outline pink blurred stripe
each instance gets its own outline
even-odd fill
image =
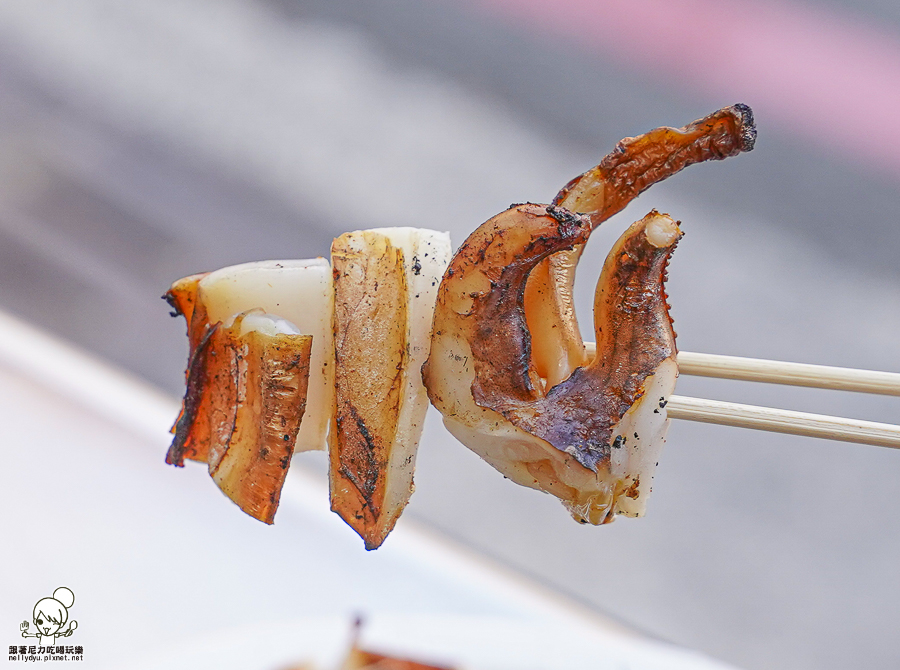
[[[900,175],[900,37],[877,26],[798,3],[754,0],[468,0],[495,12],[527,22],[535,29],[550,32],[596,52],[686,85],[693,90],[721,99],[723,105],[741,101],[753,107],[761,123],[771,120],[816,142],[838,148],[854,160],[873,162]]]

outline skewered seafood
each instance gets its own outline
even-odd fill
[[[326,434],[333,395],[330,331],[331,294],[329,264],[324,260],[251,263],[179,279],[165,296],[178,314],[186,316],[190,348],[186,394],[166,461],[180,467],[186,459],[206,462],[218,487],[247,513],[267,523],[272,523],[290,460],[295,448],[321,448]],[[300,309],[295,296],[303,295],[309,310]],[[297,325],[308,331],[303,335]]]
[[[674,336],[665,303],[663,280],[667,260],[681,234],[670,217],[653,212],[630,228],[614,246],[603,269],[595,300],[595,326],[600,354],[554,386],[547,386],[531,366],[530,344],[521,297],[529,271],[545,257],[566,246],[584,241],[591,230],[588,218],[551,207],[518,205],[488,222],[467,240],[451,264],[438,297],[431,354],[424,373],[430,398],[444,416],[444,424],[451,433],[514,482],[550,492],[561,499],[579,521],[597,524],[609,521],[614,513],[641,514],[667,423],[660,401],[672,392],[677,374]]]
[[[575,317],[572,296],[575,268],[591,231],[648,187],[695,162],[728,157],[753,148],[755,129],[750,108],[736,104],[680,129],[662,128],[622,141],[599,165],[566,184],[550,205],[515,205],[478,228],[455,255],[437,288],[450,254],[447,235],[421,229],[395,228],[348,233],[334,241],[332,279],[326,260],[253,263],[180,279],[165,297],[187,319],[190,348],[186,396],[166,461],[181,466],[185,458],[207,462],[218,485],[249,513],[271,524],[292,452],[320,448],[328,435],[332,506],[361,536],[370,550],[382,543],[410,498],[416,451],[426,407],[425,389],[451,433],[514,481],[557,495],[580,522],[609,523],[616,513],[641,516],[667,425],[665,406],[677,376],[675,339],[663,285],[668,260],[682,232],[670,217],[653,211],[626,231],[607,257],[595,297],[596,356],[588,358]]]
[[[431,326],[437,286],[451,254],[448,234],[412,228],[388,228],[343,234],[332,245],[335,295],[334,331],[336,362],[336,408],[330,448],[330,488],[332,509],[360,534],[368,549],[378,548],[392,528],[412,493],[416,452],[428,403],[420,372],[429,350]]]
[[[650,481],[666,430],[665,403],[677,378],[676,350],[663,284],[667,262],[681,233],[672,218],[653,212],[627,230],[610,252],[599,281],[595,301],[596,357],[588,360],[571,301],[575,267],[592,230],[652,184],[695,162],[722,158],[752,149],[755,133],[750,109],[736,104],[681,129],[663,128],[621,142],[598,166],[566,184],[550,205],[517,205],[489,220],[468,237],[451,262],[440,287],[432,337],[432,352],[422,372],[432,403],[442,412],[447,430],[513,481],[548,492],[560,498],[578,521],[595,524],[610,522],[616,513],[638,516],[644,512]]]
[[[207,462],[216,484],[248,513],[271,524],[292,451],[321,447],[328,433],[332,506],[364,539],[369,549],[381,545],[411,496],[415,456],[428,403],[419,371],[427,356],[436,290],[451,253],[448,234],[405,227],[345,233],[333,243],[334,273],[325,259],[250,263],[178,280],[166,295],[174,310],[187,318],[190,349],[186,396],[166,462],[181,466],[185,459]],[[271,473],[260,468],[271,461],[280,467]],[[256,331],[279,337],[266,341]]]

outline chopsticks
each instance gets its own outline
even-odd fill
[[[670,418],[880,446],[900,448],[900,426],[889,424],[713,400],[674,395],[669,398],[666,408]],[[677,359],[680,374],[698,376],[895,396],[900,396],[900,374],[847,368],[688,352],[679,352]],[[592,356],[596,349],[594,342],[585,342],[587,354]]]
[[[677,359],[680,374],[689,375],[827,389],[900,396],[900,373],[894,373],[817,365],[688,352],[679,352]]]
[[[900,426],[838,417],[690,397],[674,395],[669,398],[666,408],[670,418],[774,432],[895,448],[900,448]]]

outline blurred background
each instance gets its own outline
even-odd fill
[[[900,372],[900,5],[889,0],[608,0],[134,0],[12,1],[0,3],[0,307],[142,377],[172,396],[181,395],[187,349],[183,322],[172,320],[159,297],[178,277],[243,261],[328,255],[331,239],[346,230],[391,225],[448,229],[457,246],[474,227],[515,201],[547,202],[566,181],[595,164],[621,139],[661,125],[679,126],[736,101],[752,106],[760,133],[755,151],[720,163],[697,165],[652,189],[595,233],[579,271],[578,308],[587,331],[594,284],[607,249],[628,224],[655,207],[681,220],[686,234],[670,266],[669,292],[681,349]],[[895,626],[900,617],[900,454],[890,450],[694,424],[673,423],[646,519],[582,528],[550,497],[514,486],[449,437],[430,415],[408,516],[645,634],[697,649],[745,668],[897,668],[900,662]],[[678,393],[897,423],[898,399],[681,378]],[[322,454],[303,454],[293,466],[322,473]]]

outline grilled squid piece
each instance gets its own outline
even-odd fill
[[[665,400],[672,392],[677,374],[675,341],[663,286],[666,264],[682,232],[670,217],[653,212],[630,227],[614,246],[603,268],[595,297],[596,356],[558,384],[550,386],[537,373],[532,362],[532,344],[523,307],[525,286],[529,273],[550,254],[585,241],[591,230],[590,219],[553,206],[519,205],[484,223],[466,242],[452,260],[438,294],[431,353],[422,373],[431,401],[442,413],[445,426],[455,437],[516,483],[549,492],[559,498],[578,521],[595,524],[610,522],[615,514],[642,515],[666,429]]]
[[[431,401],[442,412],[447,429],[511,480],[558,496],[578,521],[594,524],[608,523],[616,514],[643,515],[653,473],[667,428],[665,405],[677,378],[675,343],[663,286],[667,261],[682,233],[671,217],[653,212],[627,230],[607,257],[595,296],[596,356],[588,358],[577,323],[572,297],[575,269],[590,232],[653,184],[696,162],[729,157],[753,148],[756,133],[751,110],[742,104],[720,110],[681,129],[661,128],[622,141],[599,165],[566,184],[550,205],[516,205],[480,226],[454,256],[440,287],[432,337],[432,353],[422,373]]]
[[[368,550],[378,548],[392,529],[412,493],[416,452],[428,403],[420,371],[429,351],[431,326],[438,284],[451,255],[448,234],[412,228],[388,228],[347,233],[333,241],[332,254],[334,281],[335,402],[334,425],[330,440],[330,488],[332,508],[362,537]]]
[[[173,314],[186,316],[190,348],[186,393],[166,461],[180,467],[186,459],[205,462],[219,487],[249,515],[271,524],[293,451],[324,447],[333,401],[333,359],[331,329],[332,295],[330,265],[322,258],[304,261],[272,261],[244,264],[205,274],[192,275],[176,282],[165,296],[175,310]]]

